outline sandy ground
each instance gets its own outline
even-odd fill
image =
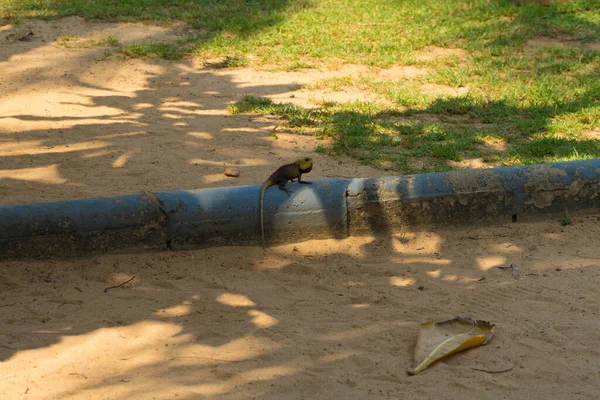
[[[39,262],[7,262],[0,264],[0,392],[2,399],[131,399],[135,398],[292,399],[465,399],[597,399],[600,352],[596,344],[600,322],[599,216],[576,217],[574,225],[563,227],[556,221],[541,223],[399,235],[390,237],[314,241],[271,248],[265,254],[258,247],[218,248],[196,251],[104,256],[86,260]],[[415,377],[407,374],[420,322],[442,320],[460,315],[488,320],[498,327],[492,342],[441,361]],[[104,294],[103,289],[133,278],[132,282]],[[512,265],[519,270],[495,268]]]

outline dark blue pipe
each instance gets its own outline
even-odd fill
[[[600,207],[600,159],[538,165],[366,179],[317,181],[310,185],[290,184],[291,196],[273,187],[267,190],[265,200],[265,228],[269,243],[293,242],[314,238],[342,238],[357,233],[445,224],[458,225],[473,223],[514,221],[542,215]],[[0,258],[21,258],[45,256],[74,256],[107,251],[199,247],[223,245],[255,245],[260,243],[259,200],[260,185],[256,185],[92,199],[18,205],[0,206]]]

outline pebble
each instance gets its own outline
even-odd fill
[[[224,174],[229,177],[239,177],[240,175],[240,171],[236,168],[227,168],[226,170],[225,168]]]

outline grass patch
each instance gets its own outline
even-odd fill
[[[74,47],[79,47],[86,43],[86,40],[78,36],[70,35],[66,35],[59,38],[55,41],[56,45],[63,47],[69,48]]]
[[[118,39],[110,35],[108,35],[98,40],[96,43],[99,46],[103,46],[116,47],[120,45],[120,43]]]
[[[566,213],[565,212],[565,216],[560,221],[562,226],[567,226],[572,224],[572,220],[570,216]]]

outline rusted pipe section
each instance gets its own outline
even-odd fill
[[[600,208],[600,159],[525,166],[470,170],[370,179],[360,179],[350,182],[348,190],[348,207],[351,235],[363,232],[397,229],[413,229],[430,226],[457,226],[470,224],[511,223],[539,217]]]

